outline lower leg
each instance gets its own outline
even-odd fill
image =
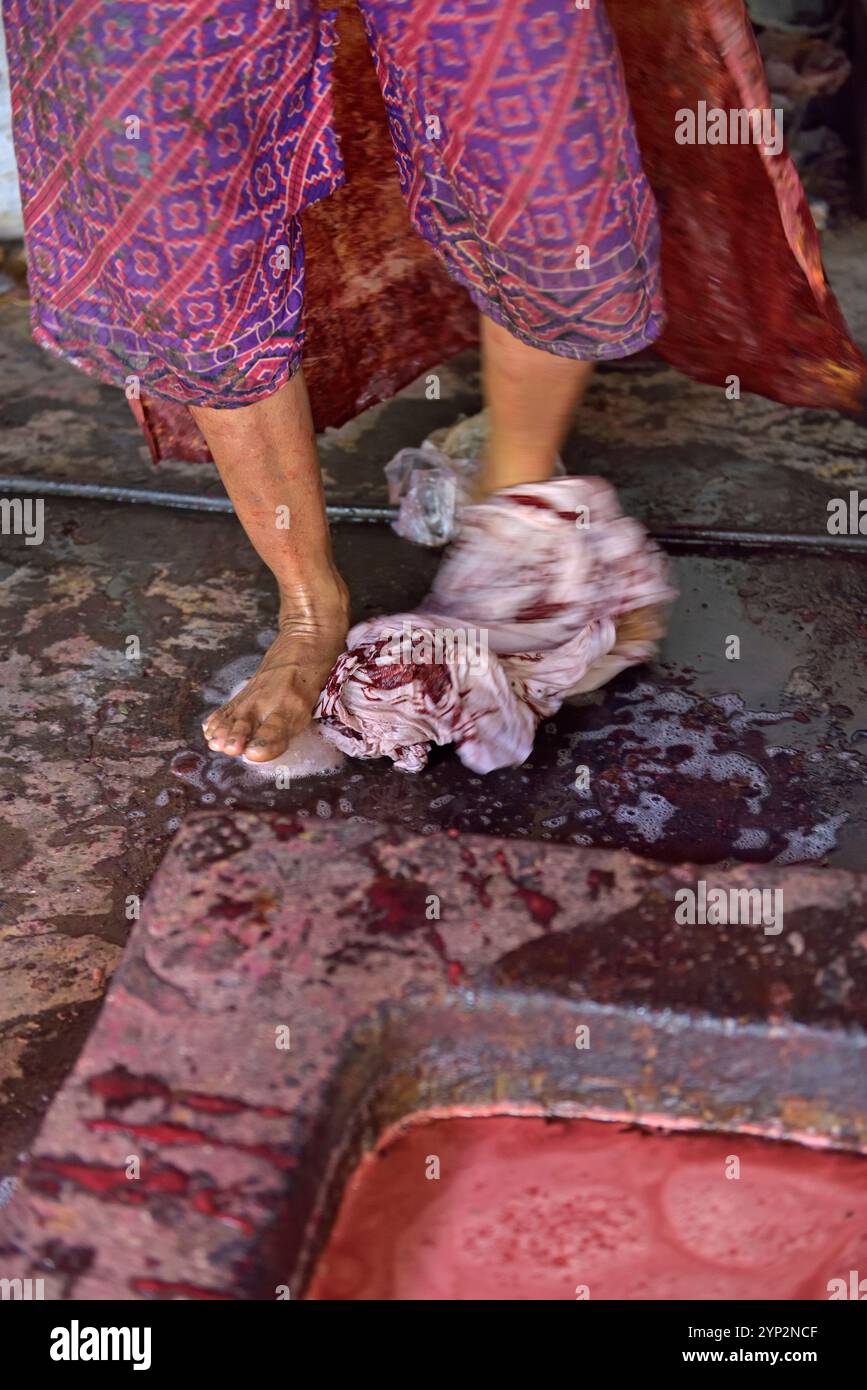
[[[203,727],[211,749],[264,762],[277,756],[309,720],[322,686],[344,645],[348,622],[348,594],[333,560],[312,421],[304,378],[300,371],[285,386],[259,404],[229,410],[195,407],[192,412],[204,435],[231,500],[250,541],[277,580],[280,602],[279,634],[252,680],[236,697],[206,720]]]
[[[527,345],[485,315],[481,317],[481,334],[483,385],[490,416],[490,434],[479,485],[481,495],[503,488],[551,478],[559,450],[569,428],[574,411],[590,379],[594,363],[565,358]]]

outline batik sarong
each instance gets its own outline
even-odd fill
[[[5,0],[18,156],[26,221],[35,336],[40,343],[105,381],[180,403],[232,407],[252,403],[279,388],[298,368],[304,343],[305,258],[301,214],[344,182],[331,90],[336,15],[307,0],[124,0]],[[479,308],[528,344],[569,357],[597,360],[634,354],[662,330],[658,230],[653,195],[642,170],[617,46],[601,0],[584,9],[561,0],[360,0],[411,223]]]

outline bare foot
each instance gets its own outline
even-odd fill
[[[210,749],[234,756],[245,754],[251,761],[266,762],[280,755],[293,737],[309,723],[316,701],[338,656],[344,650],[349,621],[349,599],[345,583],[335,571],[323,584],[308,590],[282,591],[278,634],[254,676],[235,697],[205,720],[202,727]]]

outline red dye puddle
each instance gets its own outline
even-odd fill
[[[616,1300],[829,1299],[828,1280],[843,1279],[849,1296],[850,1271],[859,1271],[867,1298],[867,1159],[733,1135],[647,1133],[594,1121],[546,1121],[533,1118],[491,1117],[426,1120],[392,1136],[362,1161],[349,1184],[331,1239],[318,1265],[307,1297],[316,1300],[574,1300],[577,1296]],[[427,1178],[437,1159],[440,1179]]]

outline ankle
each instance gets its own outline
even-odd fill
[[[548,481],[555,475],[558,457],[556,453],[552,456],[536,457],[498,457],[493,455],[485,459],[474,488],[475,500],[481,500],[493,493],[507,488]]]
[[[300,610],[339,611],[348,610],[349,592],[345,582],[333,563],[312,570],[307,568],[302,575],[285,575],[278,578],[278,590],[281,615],[294,615]]]

